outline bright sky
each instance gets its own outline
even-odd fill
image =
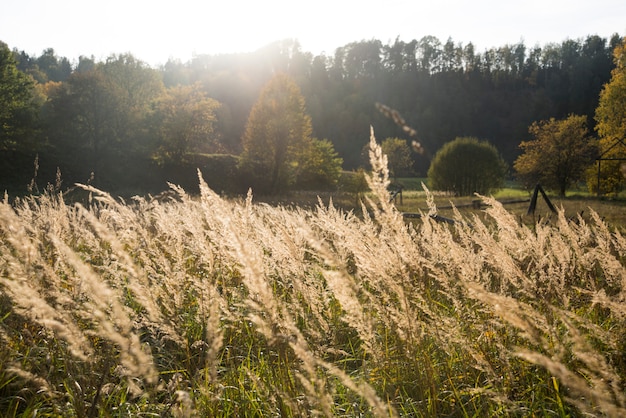
[[[332,55],[337,47],[356,41],[378,39],[384,43],[393,42],[397,36],[406,42],[428,35],[436,36],[442,43],[451,37],[455,43],[473,43],[479,53],[494,46],[523,41],[528,47],[596,35],[608,38],[615,33],[626,37],[626,1],[622,0],[402,0],[315,0],[307,1],[285,0],[170,0],[2,0],[0,7],[0,41],[38,57],[45,48],[54,48],[57,55],[76,60],[81,55],[104,59],[113,53],[130,53],[153,66],[165,63],[170,58],[188,61],[195,54],[211,54],[254,51],[272,42],[287,38],[298,39],[304,51]]]

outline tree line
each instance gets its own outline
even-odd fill
[[[375,128],[377,137],[409,139],[419,144],[422,152],[413,154],[413,174],[425,175],[436,152],[456,137],[473,137],[493,143],[510,167],[520,154],[519,143],[530,139],[529,128],[534,122],[583,114],[592,133],[596,123],[594,114],[602,87],[608,82],[615,67],[612,51],[622,42],[618,34],[608,39],[596,36],[530,47],[521,42],[478,52],[471,43],[464,45],[449,39],[444,43],[432,36],[406,42],[400,39],[385,44],[375,39],[350,43],[336,49],[333,55],[316,55],[302,50],[296,40],[283,40],[251,53],[196,56],[186,63],[174,59],[155,69],[128,54],[114,55],[99,63],[92,57],[80,57],[77,63],[56,55],[53,49],[46,49],[39,58],[1,44],[0,65],[7,69],[12,61],[16,70],[3,78],[24,95],[3,93],[1,101],[13,101],[8,108],[20,110],[0,117],[11,121],[4,126],[0,144],[4,183],[23,181],[16,175],[32,165],[33,155],[39,154],[39,163],[53,172],[58,166],[67,182],[86,181],[93,172],[103,187],[118,188],[134,181],[138,187],[157,178],[162,182],[195,165],[215,166],[215,178],[228,171],[245,152],[245,136],[250,114],[264,87],[277,74],[287,74],[298,87],[311,123],[311,137],[325,142],[330,160],[340,158],[346,171],[364,166],[363,149],[368,141],[370,124]],[[379,110],[377,103],[390,107],[402,115],[410,133]]]

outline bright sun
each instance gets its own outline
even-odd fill
[[[118,52],[129,51],[137,54],[140,58],[151,61],[156,57],[169,57],[178,58],[184,61],[196,54],[242,52],[252,51],[277,40],[289,38],[298,38],[303,32],[304,21],[297,22],[291,21],[288,15],[274,7],[268,7],[267,3],[239,1],[202,3],[185,0],[163,6],[158,3],[143,11],[140,4],[129,3],[123,23],[107,41],[115,44]],[[136,20],[137,16],[142,16],[140,24]]]

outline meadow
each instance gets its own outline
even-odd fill
[[[596,213],[609,227],[618,229],[622,233],[626,231],[626,199],[623,195],[599,198],[575,191],[565,197],[561,197],[549,193],[548,197],[552,206],[558,210],[562,210],[565,216],[572,220],[577,220],[579,214],[587,223],[593,220],[592,212]],[[557,221],[558,214],[551,211],[547,203],[541,195],[538,196],[534,212],[530,214],[529,209],[532,192],[523,190],[518,187],[511,187],[498,191],[491,196],[504,206],[508,212],[517,218],[519,222],[533,228],[535,223],[553,223]],[[471,217],[475,215],[488,222],[490,218],[484,211],[486,204],[485,200],[476,196],[464,197],[453,196],[445,193],[432,193],[439,215],[453,217],[457,208],[464,217]],[[403,191],[402,201],[397,196],[393,203],[399,211],[406,213],[412,213],[429,210],[425,203],[428,192],[413,190]]]
[[[124,417],[129,416],[342,416],[411,417],[626,416],[626,238],[591,208],[581,217],[560,212],[549,221],[524,222],[492,197],[481,197],[484,206],[475,213],[449,209],[453,224],[435,222],[429,215],[438,214],[436,196],[424,190],[422,218],[408,223],[389,198],[386,160],[372,134],[370,190],[357,214],[322,201],[313,209],[256,203],[252,194],[241,200],[226,199],[209,189],[199,172],[200,196],[191,196],[172,184],[173,198],[165,200],[137,198],[124,202],[89,186],[81,186],[89,198],[83,203],[66,203],[60,191],[0,204],[0,408],[6,416]]]

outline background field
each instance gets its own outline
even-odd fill
[[[558,197],[555,193],[547,192],[550,201],[557,208],[563,208],[566,217],[575,218],[581,213],[584,219],[590,220],[590,210],[596,211],[607,224],[620,229],[623,233],[626,229],[626,191],[616,196],[598,198],[588,192],[585,186],[582,184],[567,193],[565,198]],[[525,190],[513,181],[508,181],[505,187],[492,195],[523,223],[530,225],[542,219],[546,222],[555,217],[543,198],[539,196],[534,217],[528,213],[532,190]],[[331,201],[336,205],[346,210],[360,211],[360,206],[354,194],[340,191],[334,192],[294,192],[286,196],[270,198],[258,197],[262,201],[270,203],[313,208],[318,204],[318,198],[326,204]],[[416,213],[421,211],[428,212],[426,197],[422,184],[428,185],[428,178],[400,178],[392,182],[390,189],[395,189],[395,184],[403,184],[402,198],[398,195],[393,202],[397,209],[401,212]],[[459,197],[446,193],[430,191],[441,216],[453,216],[453,206],[466,216],[483,215],[485,206],[476,207],[473,202],[480,200],[478,196]]]

